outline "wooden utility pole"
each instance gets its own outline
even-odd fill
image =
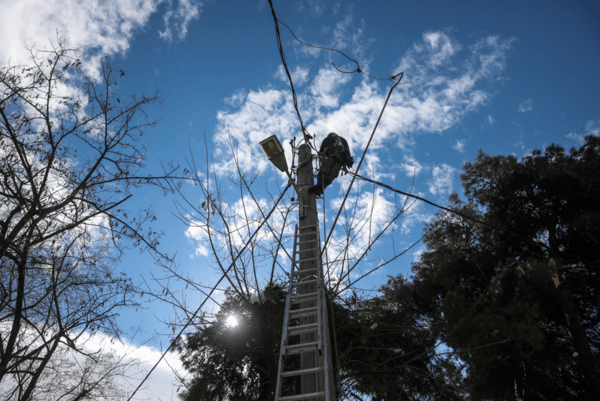
[[[299,209],[299,231],[301,235],[311,233],[302,237],[302,241],[317,240],[320,249],[320,240],[317,236],[318,216],[316,204],[316,197],[308,191],[314,184],[311,148],[307,143],[298,148],[298,162],[297,181]],[[325,377],[323,373],[309,373],[301,376],[301,383],[302,393],[312,393],[325,390]],[[318,265],[322,268],[320,250],[306,250],[311,246],[307,244],[300,244],[299,249],[304,258],[316,258],[300,264],[299,270],[315,269]],[[315,353],[301,355],[301,369],[306,369],[324,366],[324,354]],[[335,399],[335,386],[332,363],[328,364],[326,373],[328,376],[330,400]],[[327,314],[326,312],[324,323],[328,333],[327,338],[323,340],[326,345],[325,350],[329,361],[332,361],[331,354],[331,346]],[[314,293],[318,290],[315,284],[308,284],[297,287],[300,294]],[[310,333],[302,336],[300,342],[315,342],[315,333]],[[301,325],[315,323],[317,319],[313,316],[304,318]],[[314,273],[300,273],[300,280],[307,279],[314,275]],[[302,304],[302,309],[316,306],[313,301]],[[324,277],[322,270],[320,277]],[[327,311],[327,305],[323,306]]]

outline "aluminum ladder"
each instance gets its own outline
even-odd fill
[[[275,401],[317,400],[324,401],[332,401],[336,395],[330,393],[329,381],[332,379],[329,374],[331,367],[330,354],[327,349],[327,310],[321,261],[320,238],[318,224],[301,227],[296,226],[295,230],[293,256],[291,265],[290,284],[286,301],[278,368]],[[300,388],[300,394],[282,396],[284,378],[290,381],[295,389]],[[302,384],[298,387],[298,380],[314,383],[314,386]],[[286,358],[289,365],[293,365],[291,370],[285,370]],[[307,391],[306,387],[314,387]]]

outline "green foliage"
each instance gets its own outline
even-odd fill
[[[587,137],[585,145],[566,154],[561,146],[554,145],[523,158],[520,162],[513,156],[490,156],[480,152],[475,162],[465,164],[462,179],[467,201],[461,201],[456,194],[450,197],[451,207],[472,218],[487,223],[482,224],[441,212],[426,228],[425,241],[429,250],[413,265],[415,302],[420,311],[431,319],[433,329],[466,363],[466,386],[472,399],[510,399],[535,395],[536,399],[588,399],[596,394],[593,378],[598,374],[597,361],[600,342],[597,306],[600,301],[598,268],[600,257],[600,214],[597,208],[599,194],[600,140],[596,137]],[[552,279],[553,274],[559,278],[561,285],[556,289]]]
[[[269,388],[271,380],[276,380],[276,371],[272,378],[268,363],[276,363],[275,357],[278,357],[286,294],[279,284],[269,284],[264,291],[263,303],[252,305],[240,298],[238,294],[232,292],[226,293],[226,299],[222,304],[213,322],[187,337],[183,344],[178,345],[184,367],[189,371],[194,372],[194,376],[181,396],[181,400],[220,400],[233,399],[243,401],[271,399]],[[235,316],[238,324],[234,327],[228,325],[228,316]]]
[[[460,387],[460,369],[450,358],[435,354],[435,334],[431,329],[430,320],[421,315],[413,304],[413,286],[400,276],[390,280],[380,290],[382,296],[360,302],[351,302],[345,309],[338,306],[339,310],[335,309],[338,346],[341,352],[340,366],[342,376],[353,384],[356,391],[370,396],[372,400],[455,400],[462,399]]]
[[[410,307],[410,286],[402,279],[394,279],[382,288],[383,297],[360,301],[355,295],[349,302],[333,302],[335,319],[330,315],[330,333],[335,332],[338,352],[333,352],[333,364],[339,372],[343,399],[362,399],[362,395],[368,395],[374,400],[390,400],[459,399],[460,372],[450,359],[433,355],[434,339],[426,321],[420,320],[415,309]],[[269,361],[277,364],[286,292],[279,284],[271,284],[264,291],[264,303],[251,305],[234,293],[228,293],[213,322],[188,337],[178,346],[184,366],[194,374],[180,397],[184,400],[268,400],[273,398],[268,386],[276,380],[276,372],[270,374]],[[226,326],[230,315],[238,316],[238,325],[233,327]],[[286,389],[295,393],[294,384],[284,382]]]

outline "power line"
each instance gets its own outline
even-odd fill
[[[293,97],[294,108],[295,108],[301,127],[302,132],[305,139],[307,143],[311,143],[309,141],[312,137],[306,130],[298,106],[297,97],[295,89],[293,83],[291,75],[288,68],[285,56],[281,42],[278,20],[271,0],[269,2],[274,20],[275,25],[277,42],[278,48],[284,68],[286,72],[290,84]]]
[[[398,78],[396,82],[390,89],[386,99],[373,130],[368,142],[366,146],[356,170],[358,172],[363,162],[370,145],[389,100],[393,91],[400,83],[403,77],[404,73],[401,72],[391,77],[394,79]],[[337,214],[335,219],[333,223],[328,236],[324,244],[322,252],[325,252],[327,246],[330,239],[333,234],[336,224],[342,211],[346,201],[354,182],[356,178],[356,174],[353,174],[353,177],[344,197]]]
[[[393,75],[387,78],[380,78],[372,76],[366,73],[360,68],[360,64],[354,59],[348,56],[344,53],[338,50],[309,44],[304,42],[298,38],[290,27],[281,20],[276,20],[285,26],[290,32],[295,39],[300,43],[308,47],[335,52],[345,57],[349,60],[356,64],[357,68],[353,71],[344,71],[340,69],[331,61],[332,65],[337,71],[345,74],[360,73],[370,78],[378,80],[387,81],[394,81]]]
[[[532,244],[545,248],[549,248],[545,244],[536,242],[513,232],[506,230],[486,222],[469,216],[456,210],[445,207],[413,194],[401,191],[388,185],[362,176],[354,172],[348,172],[351,174],[362,180],[381,186],[392,191],[421,201],[440,209],[457,215],[463,218],[489,227],[493,229],[520,239]]]

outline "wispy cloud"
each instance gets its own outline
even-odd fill
[[[318,17],[322,15],[325,11],[326,7],[326,3],[325,3],[320,0],[299,0],[296,4],[296,9],[299,11],[308,10],[313,16]]]
[[[243,103],[245,99],[247,94],[244,88],[240,88],[235,91],[231,96],[225,98],[224,101],[225,103],[230,105],[234,107],[238,107]]]
[[[488,115],[487,119],[490,126],[494,126],[495,122],[495,121],[492,117],[491,115]]]
[[[384,146],[406,148],[413,144],[415,135],[443,132],[458,123],[463,116],[487,102],[491,95],[477,86],[481,80],[495,81],[503,71],[512,40],[495,36],[482,39],[469,47],[469,53],[462,53],[457,50],[463,47],[442,31],[425,33],[423,39],[408,49],[395,71],[406,71],[406,85],[399,86],[390,100],[371,147],[371,153]],[[355,155],[361,155],[387,95],[388,86],[372,80],[351,75],[338,73],[326,63],[317,68],[306,65],[316,73],[307,77],[308,81],[305,90],[298,90],[298,104],[308,131],[316,135],[319,142],[329,131],[337,132],[348,140]],[[299,133],[299,125],[287,84],[282,82],[285,87],[266,90],[250,90],[245,100],[236,110],[218,112],[218,124],[214,138],[217,143],[228,146],[229,134],[235,139],[245,155],[243,166],[248,169],[265,168],[269,165],[262,156],[253,161],[253,155],[261,155],[257,143],[268,135],[277,134],[283,143]],[[225,159],[217,170],[224,174],[230,172],[233,165]],[[464,58],[458,59],[458,54],[464,54]]]
[[[423,166],[413,157],[404,155],[403,160],[404,158],[404,161],[400,166],[401,169],[405,171],[407,176],[409,177],[418,176],[421,171],[423,170]]]
[[[589,135],[600,136],[600,119],[598,120],[588,120],[584,129],[584,133],[580,134],[573,131],[566,135],[567,138],[574,140],[581,144],[585,143],[585,136]]]
[[[438,31],[439,32],[428,32],[424,34],[424,39],[426,51],[430,54],[429,65],[434,68],[442,65],[448,63],[454,54],[461,50],[461,46],[457,42],[452,40],[448,35]]]
[[[533,102],[532,99],[527,99],[526,101],[522,102],[519,106],[518,111],[524,113],[529,111],[532,110],[533,106]]]
[[[196,19],[199,18],[202,10],[202,3],[198,0],[178,0],[176,6],[173,5],[173,0],[169,0],[171,7],[164,15],[163,19],[164,21],[165,27],[164,31],[159,31],[159,35],[163,40],[171,41],[175,38],[180,41],[184,39],[187,33],[188,27],[191,22]]]
[[[465,140],[456,140],[455,144],[451,147],[461,153],[464,153],[465,143],[466,143]]]
[[[586,123],[585,134],[585,135],[589,135],[600,136],[600,119],[595,121],[594,120],[590,120]]]
[[[432,179],[429,183],[429,192],[435,196],[446,197],[452,193],[453,187],[453,180],[455,175],[458,170],[455,168],[446,164],[442,164],[433,168],[432,175]]]
[[[91,71],[97,70],[100,58],[106,55],[123,54],[128,50],[133,36],[147,25],[150,17],[165,0],[141,0],[133,1],[111,0],[23,0],[14,2],[4,1],[0,3],[0,35],[2,42],[0,49],[0,65],[4,65],[10,59],[12,65],[28,62],[29,53],[23,44],[47,48],[51,40],[55,45],[59,37],[64,38],[69,48],[81,48],[82,63]],[[199,15],[200,5],[199,0],[168,1],[164,19],[166,26],[161,35],[166,39],[174,37],[181,39],[186,35],[189,23]]]
[[[299,87],[305,84],[308,80],[309,72],[310,72],[309,68],[302,67],[297,65],[294,70],[290,72],[294,85]],[[275,78],[287,83],[289,79],[282,64],[280,66],[275,74]]]

